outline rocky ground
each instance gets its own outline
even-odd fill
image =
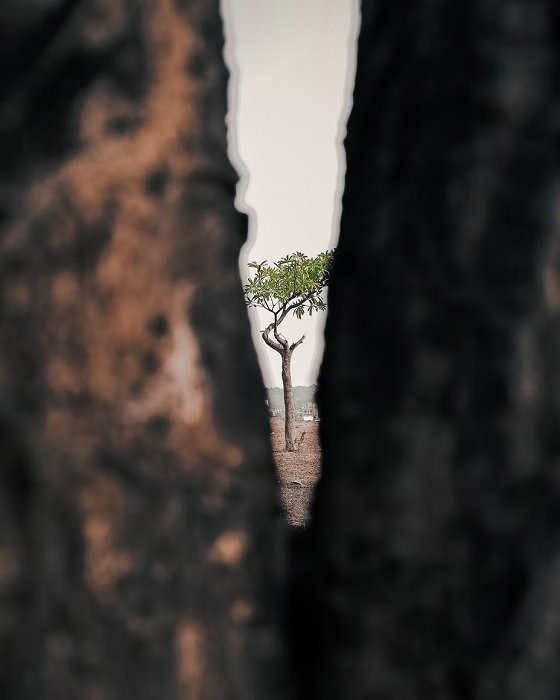
[[[280,484],[281,501],[288,521],[294,527],[304,527],[308,519],[310,502],[312,497],[314,487],[320,472],[320,461],[321,457],[318,434],[319,422],[296,422],[296,433],[298,440],[303,433],[306,433],[298,451],[291,453],[284,451],[284,422],[275,418],[271,422],[272,436],[272,446],[277,467]]]

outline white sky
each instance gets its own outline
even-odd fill
[[[230,156],[241,176],[237,206],[250,214],[250,235],[241,257],[242,277],[247,275],[246,260],[274,261],[298,249],[310,256],[334,246],[338,235],[341,193],[345,166],[342,145],[353,85],[359,0],[221,0],[226,30],[226,57],[231,73],[229,92],[230,115],[228,119]],[[306,332],[306,340],[294,353],[292,364],[293,385],[310,385],[315,381],[322,351],[324,313],[310,319],[287,319],[282,325],[283,334],[293,342]],[[281,386],[280,355],[266,346],[258,332],[269,323],[267,312],[252,312],[253,334],[266,385]]]

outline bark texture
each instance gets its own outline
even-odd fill
[[[282,353],[282,378],[284,398],[285,414],[285,449],[290,452],[295,451],[295,417],[294,398],[291,373],[291,364],[292,354],[290,350],[285,348]]]
[[[236,263],[246,235],[246,221],[233,208],[236,177],[226,157],[226,81],[218,0],[2,0],[0,7],[0,407],[0,697],[12,700],[144,700],[284,697],[275,624],[278,540],[273,471],[262,385],[252,344]]]
[[[291,363],[294,350],[305,340],[305,335],[291,345],[282,334],[278,331],[278,326],[286,317],[289,312],[284,309],[278,321],[275,314],[275,321],[268,325],[262,333],[262,338],[266,344],[280,354],[281,358],[281,371],[285,412],[284,424],[285,426],[285,450],[289,452],[293,452],[297,450],[295,431],[295,407],[291,371]],[[269,335],[272,331],[274,334],[274,339]]]
[[[559,11],[555,0],[473,0],[467,3],[363,1],[355,93],[346,142],[347,168],[341,235],[330,287],[325,356],[319,386],[324,471],[315,503],[311,528],[296,546],[293,623],[301,698],[364,700],[546,700],[560,694],[558,655],[560,640],[559,395],[558,366],[560,290],[558,243]]]

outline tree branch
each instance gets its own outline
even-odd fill
[[[302,305],[308,300],[304,298],[301,302],[295,303],[288,306],[284,309],[278,321],[278,325],[279,324],[286,318],[289,313],[289,312]]]
[[[305,339],[305,333],[297,342],[293,343],[290,347],[290,351],[292,351],[296,349]]]
[[[300,301],[285,307],[280,317],[277,322],[277,326],[285,319],[289,312],[301,306],[302,306],[314,296],[314,292],[310,292],[309,294],[302,297]],[[290,300],[288,300],[287,305]]]
[[[278,333],[278,324],[279,322],[277,317],[277,313],[274,313],[274,325],[273,323],[274,331],[274,335],[278,343],[282,346],[287,349],[288,347],[288,342],[285,337]]]
[[[274,329],[274,322],[268,325],[267,328],[262,331],[262,337],[265,343],[270,347],[275,350],[282,355],[284,349],[283,346],[269,337],[270,332]]]

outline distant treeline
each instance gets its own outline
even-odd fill
[[[315,401],[315,396],[317,385],[315,384],[311,386],[293,386],[295,407],[296,413],[299,413],[304,405]],[[279,387],[267,387],[266,390],[269,403],[269,408],[273,410],[280,410],[283,414],[284,408],[283,388]]]

